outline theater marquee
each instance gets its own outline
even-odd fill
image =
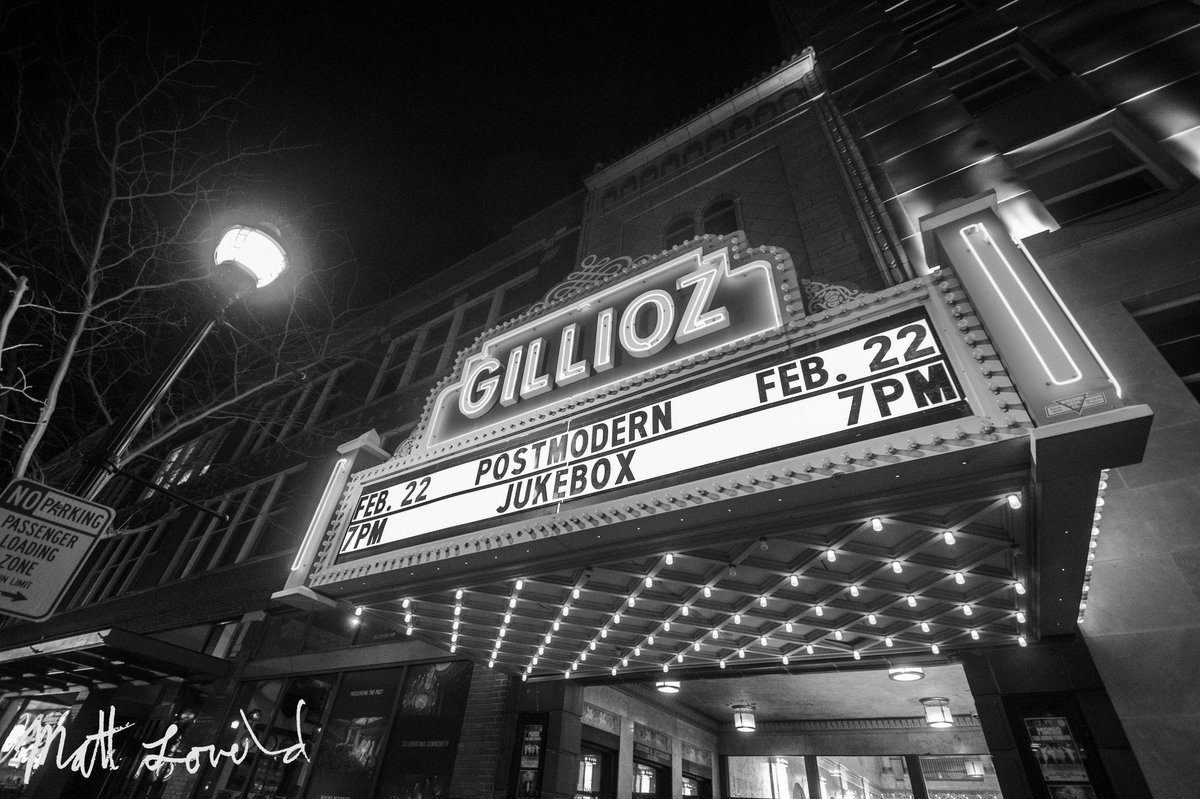
[[[893,324],[794,359],[772,361],[744,374],[439,469],[404,474],[363,485],[338,555],[354,557],[368,550],[446,534],[473,526],[493,524],[511,514],[537,508],[553,511],[564,503],[674,475],[689,476],[750,456],[785,450],[794,453],[804,451],[804,446],[936,410],[966,406],[944,349],[925,314],[908,314]]]

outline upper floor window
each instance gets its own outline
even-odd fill
[[[267,401],[255,409],[250,428],[231,460],[248,455],[274,442],[283,440],[320,422],[341,375],[341,370],[334,370],[308,380],[274,399]]]
[[[664,240],[665,246],[669,248],[689,240],[696,235],[696,228],[694,220],[691,216],[682,216],[670,223],[667,227]]]
[[[1048,58],[1040,53],[1029,43],[1012,36],[998,39],[936,68],[948,87],[968,112],[976,115],[1034,87],[1049,82],[1060,75],[1061,70],[1053,66]]]
[[[1009,155],[1021,176],[1060,225],[1077,222],[1138,201],[1155,194],[1179,187],[1181,180],[1180,169],[1159,153],[1155,144],[1114,113],[1102,119],[1092,121],[1018,149]]]
[[[895,20],[897,24],[913,43],[919,42],[943,30],[959,20],[967,18],[977,11],[975,4],[964,0],[902,0],[886,10]]]
[[[740,228],[736,203],[733,199],[723,198],[712,202],[702,211],[701,226],[702,233],[716,235],[732,233]]]
[[[1153,344],[1196,399],[1200,401],[1200,292],[1189,296],[1155,304],[1150,307],[1134,311],[1133,316]]]
[[[221,445],[225,440],[229,431],[229,425],[224,425],[176,447],[169,452],[152,480],[157,486],[168,490],[202,476],[210,469]],[[156,492],[148,487],[142,495],[143,499],[153,496]]]
[[[293,506],[296,477],[304,467],[294,469],[232,491],[207,503],[213,510],[228,517],[228,523],[207,514],[195,515],[174,552],[161,580],[166,582],[225,567],[257,557],[280,553],[289,549],[297,542],[299,531],[295,526],[285,524],[285,515]]]

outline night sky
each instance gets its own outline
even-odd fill
[[[186,10],[176,3],[102,5],[104,17],[152,20],[157,47],[188,46],[202,22],[210,55],[253,63],[236,75],[253,77],[234,130],[237,139],[253,145],[276,137],[291,150],[253,165],[263,201],[289,212],[299,208],[345,238],[370,285],[393,291],[489,243],[519,220],[580,188],[595,163],[614,160],[778,64],[785,57],[766,0],[659,2],[354,3],[250,2],[207,2]]]

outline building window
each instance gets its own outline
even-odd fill
[[[152,481],[155,485],[168,490],[204,475],[211,467],[218,451],[228,434],[229,426],[225,425],[174,448],[167,454]],[[151,497],[157,493],[153,489],[147,488],[142,495],[143,500]]]
[[[728,234],[740,229],[736,204],[732,199],[725,198],[714,201],[705,208],[702,214],[702,233],[716,235]]]
[[[294,469],[231,492],[208,503],[213,510],[228,517],[228,523],[207,514],[196,515],[175,552],[162,580],[166,582],[225,567],[258,557],[287,551],[295,545],[299,531],[285,523],[286,512],[292,509],[295,478],[304,467]]]
[[[1081,221],[1178,187],[1181,182],[1180,169],[1158,153],[1154,144],[1113,113],[1013,151],[1008,155],[1029,187],[1060,226]]]
[[[1133,316],[1150,340],[1196,399],[1200,401],[1200,292],[1184,298],[1157,304],[1151,307],[1133,312]]]
[[[975,4],[959,0],[904,0],[891,6],[887,11],[912,43],[917,43],[943,30],[958,21],[966,18],[977,12]]]
[[[691,216],[681,216],[673,221],[667,226],[664,241],[666,247],[669,248],[687,241],[694,237],[696,234],[695,222]]]
[[[1012,37],[1005,37],[974,50],[936,68],[948,87],[968,112],[976,115],[1036,86],[1044,84],[1057,77],[1060,71],[1051,66],[1049,59],[1036,52],[1032,45]]]
[[[111,599],[142,585],[145,581],[141,579],[148,564],[160,550],[160,544],[165,532],[175,517],[171,515],[161,520],[152,527],[135,533],[104,539],[97,544],[96,551],[66,604],[68,608],[76,608]]]
[[[255,413],[249,430],[230,460],[234,460],[253,453],[272,443],[283,440],[321,422],[341,374],[341,370],[334,370],[318,377],[308,380],[280,396],[261,405]]]

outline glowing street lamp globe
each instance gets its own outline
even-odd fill
[[[214,264],[218,266],[232,265],[238,267],[254,280],[256,288],[264,287],[276,279],[287,268],[288,260],[277,230],[265,225],[256,226],[238,225],[227,230],[222,236],[214,252]]]

